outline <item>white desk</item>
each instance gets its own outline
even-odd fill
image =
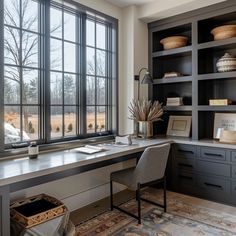
[[[172,142],[172,140],[164,138],[162,139],[138,140],[134,140],[132,146],[123,147],[105,146],[110,150],[90,155],[84,154],[74,151],[73,149],[64,151],[42,154],[36,159],[32,160],[25,158],[1,161],[0,165],[0,236],[10,236],[10,216],[9,211],[10,197],[10,193],[19,190],[27,188],[59,179],[78,174],[87,171],[131,159],[139,157],[141,153],[147,147]]]

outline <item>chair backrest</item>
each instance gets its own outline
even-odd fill
[[[164,177],[168,158],[170,149],[170,144],[162,144],[164,145],[160,145],[146,148],[141,157],[139,160],[134,173],[138,183],[144,184],[160,179]]]

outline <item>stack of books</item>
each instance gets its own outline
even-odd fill
[[[174,97],[170,98],[167,98],[167,101],[166,106],[179,106],[183,105],[183,98],[181,97]]]

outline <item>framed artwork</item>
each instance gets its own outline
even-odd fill
[[[167,135],[174,136],[189,137],[190,135],[191,124],[192,118],[191,116],[170,116],[167,130]]]
[[[235,131],[236,129],[236,113],[215,113],[214,120],[214,125],[213,138],[215,139],[219,138],[218,137],[217,133],[219,129],[222,129],[231,131]]]

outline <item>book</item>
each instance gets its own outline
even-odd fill
[[[183,105],[183,98],[181,97],[175,97],[171,98],[167,98],[167,101],[166,106],[179,106]]]
[[[109,150],[103,147],[88,145],[83,146],[85,147],[81,147],[73,149],[75,151],[82,152],[80,153],[92,154],[103,151],[105,151]]]
[[[231,105],[232,103],[232,101],[228,99],[210,99],[209,102],[210,107],[211,106],[215,106],[220,105],[218,106],[225,105]]]

